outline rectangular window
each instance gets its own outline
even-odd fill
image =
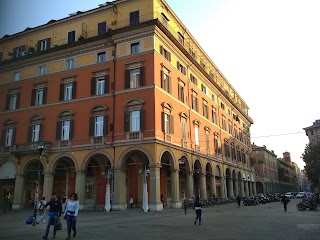
[[[39,69],[39,76],[44,76],[46,73],[46,67],[44,66],[40,66]]]
[[[50,38],[46,39],[45,39],[38,41],[38,43],[37,50],[40,51],[44,51],[50,48],[49,43],[50,45]]]
[[[64,96],[64,100],[72,100],[72,95],[73,91],[72,87],[73,89],[73,83],[71,82],[67,83],[65,85],[64,94],[65,92]]]
[[[177,69],[182,73],[185,75],[186,75],[186,67],[185,67],[181,64],[178,62],[177,63]]]
[[[197,93],[193,92],[192,93],[192,109],[196,111],[198,111],[198,102]]]
[[[225,116],[222,116],[222,129],[226,131],[226,120]]]
[[[204,100],[203,103],[203,116],[206,118],[208,118],[208,110],[207,101]]]
[[[33,125],[32,128],[32,137],[31,141],[34,142],[38,142],[40,139],[40,126],[39,124],[37,125]]]
[[[102,36],[106,34],[107,26],[106,20],[105,22],[98,23],[98,36]]]
[[[214,108],[212,108],[212,122],[215,124],[217,124],[217,118],[216,109]]]
[[[13,57],[13,59],[16,58],[23,56],[26,54],[25,47],[25,45],[23,45],[18,47],[17,47],[13,49],[12,59]]]
[[[18,95],[16,94],[10,94],[9,97],[9,106],[8,110],[13,110],[17,109],[18,99]]]
[[[209,140],[210,137],[209,132],[206,132],[206,149],[209,150],[210,150],[210,140],[209,142],[210,138]]]
[[[140,44],[138,43],[132,43],[131,46],[131,54],[136,54],[140,52]]]
[[[6,130],[5,146],[7,147],[12,146],[13,140],[12,142],[13,138],[13,128],[9,128],[7,129]]]
[[[215,100],[215,96],[216,95],[212,94],[211,98],[214,102]]]
[[[100,54],[99,52],[97,56],[98,60],[98,63],[102,63],[106,61],[106,53],[104,52],[100,52]]]
[[[42,88],[38,88],[40,89],[36,89],[35,104],[36,105],[42,105],[44,102],[44,89]]]
[[[165,91],[169,92],[170,78],[168,74],[167,73],[163,73],[162,86],[162,87]]]
[[[201,86],[201,91],[205,93],[206,95],[207,93],[207,89],[202,83]]]
[[[105,92],[105,79],[104,77],[102,78],[98,78],[96,82],[97,86],[96,87],[96,95],[103,95]]]
[[[178,40],[181,45],[184,45],[184,39],[183,35],[179,32],[178,33]]]
[[[61,140],[69,140],[70,138],[70,120],[67,120],[62,122],[61,135]]]
[[[216,136],[214,139],[214,143],[215,153],[216,153],[220,154],[221,153],[221,149],[220,142]]]
[[[181,134],[181,138],[185,140],[186,138],[186,122],[184,119],[180,122]]]
[[[140,86],[140,68],[136,69],[131,69],[130,74],[130,88],[136,88]]]
[[[231,122],[229,119],[228,123],[229,127],[229,134],[232,135],[233,131],[232,127],[233,127]]]
[[[197,84],[197,79],[194,75],[190,74],[190,79],[196,86]]]
[[[184,95],[185,83],[181,81],[179,81],[178,90],[178,97],[180,101],[184,103],[184,97],[185,99]]]
[[[130,132],[135,132],[140,131],[140,110],[135,110],[137,111],[131,111],[130,114]]]
[[[199,133],[198,129],[199,129],[197,125],[196,125],[194,129],[195,133],[195,143],[198,147],[199,145]]]
[[[139,11],[133,11],[135,12],[130,12],[130,26],[138,25],[139,23]]]
[[[73,31],[69,31],[71,32],[68,32],[68,42],[66,43],[71,44],[75,42],[75,38],[76,34],[75,33],[77,32]]]
[[[166,113],[164,113],[164,119],[165,133],[170,133],[170,115]]]
[[[104,122],[104,116],[97,116],[95,119],[95,130],[94,135],[95,137],[102,136],[103,136],[104,132],[103,130]]]
[[[20,72],[15,72],[14,75],[14,81],[16,81],[20,80]]]
[[[69,70],[74,69],[74,59],[68,59],[67,62],[67,69]]]

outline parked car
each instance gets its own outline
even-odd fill
[[[292,192],[289,192],[285,193],[285,196],[289,199],[290,199],[294,197],[294,194]]]
[[[304,192],[299,192],[296,196],[297,200],[298,199],[306,198],[307,196],[308,195]]]

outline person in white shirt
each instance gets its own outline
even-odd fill
[[[79,208],[79,204],[78,197],[76,193],[72,193],[70,199],[68,199],[64,213],[64,217],[67,221],[68,237],[65,239],[68,240],[70,239],[71,232],[71,229],[73,229],[73,237],[77,236],[76,235],[76,221],[78,214]]]

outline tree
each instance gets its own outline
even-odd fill
[[[315,186],[319,186],[320,174],[320,141],[316,143],[311,143],[307,145],[306,144],[305,150],[302,156],[303,159],[306,164],[305,169],[306,175],[308,178]]]

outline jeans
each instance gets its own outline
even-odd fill
[[[71,215],[66,214],[67,226],[68,236],[69,238],[71,234],[71,230],[72,228],[75,234],[76,231],[76,221],[74,216],[69,216]]]
[[[197,209],[196,212],[196,217],[195,221],[197,221],[197,219],[199,219],[199,223],[201,223],[201,209]]]
[[[57,234],[56,233],[57,227],[58,218],[58,214],[56,213],[49,212],[48,214],[47,221],[47,225],[45,235],[47,238],[48,236],[51,224],[52,222],[54,227],[53,235]]]

